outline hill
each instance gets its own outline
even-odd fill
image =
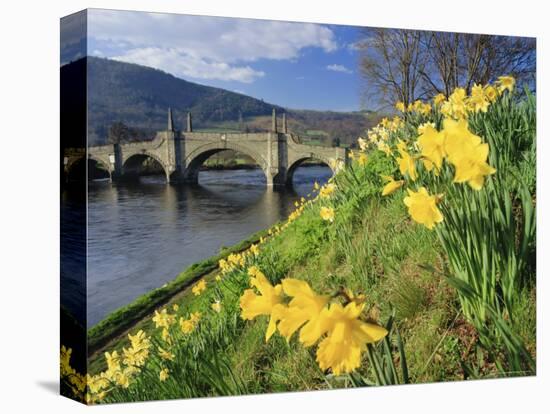
[[[121,122],[131,128],[134,137],[139,140],[152,138],[155,132],[166,127],[167,108],[171,107],[174,112],[176,126],[181,128],[185,123],[186,112],[192,112],[195,129],[232,130],[267,130],[270,126],[272,109],[282,112],[285,108],[252,97],[218,88],[202,85],[184,80],[159,70],[144,66],[95,57],[88,57],[62,66],[61,71],[62,78],[77,71],[87,60],[88,88],[88,99],[89,143],[93,145],[107,143],[110,128],[113,124]],[[301,110],[286,110],[288,117],[290,130],[317,143],[330,144],[337,139],[342,143],[351,143],[366,129],[374,124],[377,118],[373,113],[357,112],[332,112]]]

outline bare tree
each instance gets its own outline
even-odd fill
[[[358,43],[361,53],[360,69],[366,83],[365,94],[368,99],[384,104],[391,104],[399,100],[407,104],[421,97],[442,93],[448,96],[456,87],[461,86],[469,89],[476,83],[483,84],[493,81],[500,75],[513,75],[520,83],[526,83],[534,90],[536,67],[536,39],[516,37],[457,33],[418,31],[391,29],[367,29],[364,33],[364,39]]]
[[[443,93],[448,96],[454,88],[461,86],[470,89],[475,83],[484,84],[495,80],[500,75],[512,75],[521,83],[527,82],[534,85],[534,79],[536,67],[536,58],[535,39],[528,38],[460,33],[430,32],[423,32],[422,43],[427,53],[428,63],[421,72],[423,82],[423,88],[428,94]]]
[[[108,132],[107,142],[111,144],[122,143],[128,142],[131,135],[129,127],[125,123],[118,121],[112,124],[109,129]]]
[[[421,42],[421,32],[412,30],[386,29],[368,29],[366,38],[358,46],[363,50],[360,69],[367,83],[367,91],[366,98],[370,101],[377,101],[383,104],[392,105],[397,100],[401,100],[407,105],[419,97],[423,93],[420,89],[421,83],[421,72],[425,64],[424,51]]]

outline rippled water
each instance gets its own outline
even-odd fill
[[[105,182],[93,182],[89,184],[88,203],[88,248],[87,325],[92,327],[109,313],[139,296],[170,281],[191,264],[218,253],[222,246],[230,246],[288,216],[295,200],[311,191],[314,181],[325,182],[331,175],[330,168],[321,166],[309,166],[296,169],[293,189],[275,190],[266,188],[264,175],[260,170],[201,171],[198,186],[166,185],[161,177],[142,177],[139,183],[122,185]],[[77,313],[78,302],[83,300],[75,286],[77,279],[70,277],[71,269],[79,265],[74,245],[62,249],[65,287],[61,291],[67,307]],[[82,200],[75,199],[65,190],[62,200],[62,212],[65,220],[72,220],[74,225],[66,228],[74,231],[82,222],[82,215],[75,206],[81,205]]]

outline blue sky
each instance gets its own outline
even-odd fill
[[[360,110],[360,76],[358,72],[358,52],[354,45],[360,38],[361,29],[357,27],[199,16],[91,9],[88,14],[87,35],[87,55],[103,57],[154,67],[189,81],[219,87],[263,99],[267,102],[291,108],[345,111]],[[62,62],[72,60],[76,55],[68,45],[62,45]]]

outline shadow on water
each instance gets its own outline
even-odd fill
[[[96,181],[89,183],[88,200],[88,297],[87,326],[92,326],[112,311],[130,302],[138,296],[162,285],[172,279],[188,266],[219,252],[221,247],[235,244],[255,232],[268,227],[278,221],[286,218],[294,208],[294,201],[311,192],[315,181],[323,183],[330,179],[331,173],[328,167],[311,166],[297,169],[294,175],[294,186],[293,190],[266,188],[264,175],[260,170],[200,171],[198,185],[167,185],[161,176],[142,177],[138,183],[117,184],[106,181]],[[71,194],[65,194],[64,204],[67,212],[71,212]]]

